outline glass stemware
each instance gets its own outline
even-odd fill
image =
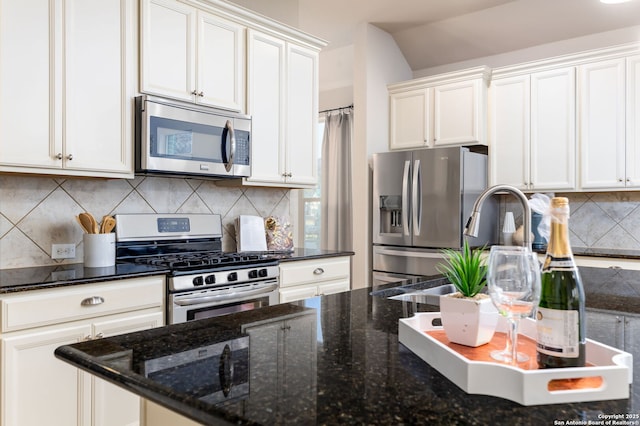
[[[487,264],[487,285],[490,296],[499,313],[508,319],[509,326],[506,349],[493,351],[491,355],[494,359],[512,364],[525,361],[530,358],[525,354],[517,351],[518,326],[520,318],[530,316],[536,307],[540,296],[540,269],[536,254],[525,247],[511,246],[492,246]]]

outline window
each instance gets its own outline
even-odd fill
[[[318,142],[316,146],[317,152],[317,162],[318,180],[315,188],[302,190],[299,209],[299,222],[300,226],[303,231],[301,238],[302,245],[306,248],[321,248],[321,193],[322,171],[321,165],[322,163],[322,144],[324,132],[324,115],[319,119],[317,140]]]

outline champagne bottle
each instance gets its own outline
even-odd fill
[[[586,328],[584,291],[580,275],[571,250],[568,225],[569,213],[568,199],[564,197],[554,197],[551,201],[551,232],[541,276],[541,295],[537,315],[537,360],[539,368],[580,367],[585,365]]]

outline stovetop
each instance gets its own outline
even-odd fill
[[[170,268],[175,271],[199,271],[212,268],[225,267],[227,266],[240,268],[245,267],[252,267],[268,263],[273,263],[275,260],[262,253],[234,253],[212,252],[195,252],[191,253],[178,253],[137,257],[129,259],[134,263],[157,266],[162,266]]]

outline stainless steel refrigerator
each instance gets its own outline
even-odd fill
[[[487,187],[487,156],[462,147],[441,148],[381,153],[373,154],[373,236],[373,281],[375,285],[415,276],[438,274],[436,267],[442,260],[441,248],[461,249],[463,242],[463,231],[476,199]],[[493,200],[483,207],[482,221],[478,237],[469,239],[471,246],[477,247],[497,241],[497,203]]]

